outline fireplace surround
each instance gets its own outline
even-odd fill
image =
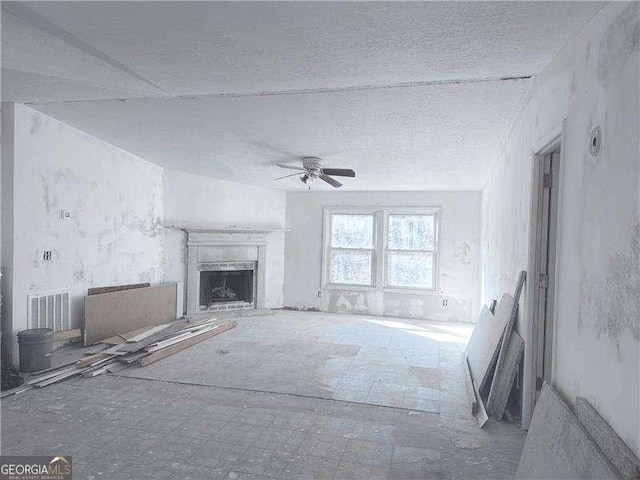
[[[184,228],[187,234],[187,314],[211,311],[265,308],[266,253],[268,244],[267,234],[275,230],[259,229],[207,228]]]

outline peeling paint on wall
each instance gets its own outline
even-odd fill
[[[83,321],[83,297],[90,286],[141,282],[160,283],[163,278],[162,258],[164,238],[162,224],[164,191],[163,172],[161,168],[22,105],[16,105],[14,142],[20,145],[14,155],[14,181],[16,185],[35,185],[40,188],[22,188],[15,191],[14,205],[15,211],[13,256],[16,267],[13,278],[13,332],[26,328],[26,300],[28,293],[65,288],[71,290],[73,327],[81,326]],[[65,219],[60,216],[60,209],[70,210],[71,215]],[[52,251],[51,260],[43,260],[43,251]],[[17,350],[14,344],[14,359]]]
[[[630,241],[630,250],[626,253],[619,253],[608,257],[608,271],[605,282],[601,285],[599,294],[594,295],[597,311],[597,330],[599,335],[605,335],[615,345],[619,358],[621,354],[620,347],[621,339],[626,335],[632,335],[636,341],[640,343],[640,222],[631,228]]]

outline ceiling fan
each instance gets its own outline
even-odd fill
[[[277,180],[299,175],[302,182],[308,185],[310,190],[312,181],[319,178],[332,186],[338,188],[344,184],[331,177],[334,176],[355,177],[355,172],[351,169],[325,168],[323,159],[318,157],[304,157],[302,160],[302,167],[298,166],[283,164],[277,164],[280,168],[297,170],[298,172],[276,178]]]

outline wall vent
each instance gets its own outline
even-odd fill
[[[70,307],[70,290],[57,290],[28,295],[28,322],[29,328],[49,328],[55,331],[71,330]]]

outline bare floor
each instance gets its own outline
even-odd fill
[[[73,454],[75,479],[191,479],[440,479],[513,478],[524,440],[523,430],[506,423],[491,423],[481,430],[468,412],[461,357],[472,325],[417,321],[401,319],[299,312],[279,312],[271,316],[238,319],[238,327],[145,368],[136,367],[92,379],[76,379],[2,400],[2,455]]]

